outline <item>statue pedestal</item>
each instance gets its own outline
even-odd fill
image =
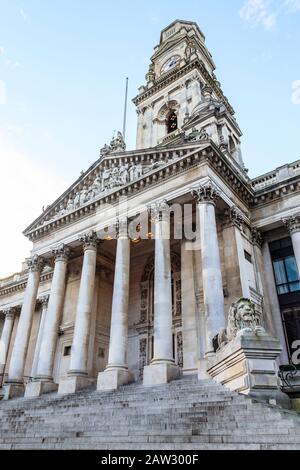
[[[214,380],[229,388],[230,390],[249,395],[256,398],[267,401],[271,403],[281,402],[287,403],[289,400],[287,396],[281,392],[279,384],[278,371],[276,360],[282,349],[279,340],[265,333],[260,331],[256,333],[241,331],[236,337],[216,352],[215,356],[208,359],[208,363],[207,372]]]

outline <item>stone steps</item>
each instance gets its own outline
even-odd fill
[[[256,402],[242,395],[238,395],[211,381],[198,381],[197,378],[184,377],[165,386],[146,388],[140,385],[132,384],[122,387],[118,391],[99,393],[92,389],[81,391],[77,394],[60,397],[52,392],[37,399],[17,399],[6,402],[0,402],[0,449],[12,448],[17,449],[153,449],[165,450],[180,449],[186,450],[213,449],[264,449],[270,448],[300,449],[300,417],[293,412],[286,411],[276,407]]]

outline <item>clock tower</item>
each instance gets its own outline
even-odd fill
[[[223,93],[220,84],[215,75],[215,66],[212,57],[205,44],[205,36],[195,22],[176,20],[161,32],[160,41],[154,50],[146,77],[146,84],[140,87],[138,94],[133,101],[136,107],[138,117],[136,149],[144,149],[158,146],[175,145],[187,140],[193,140],[200,136],[209,138],[227,154],[229,158],[234,160],[243,168],[240,145],[241,132],[234,116],[234,111],[228,100]]]

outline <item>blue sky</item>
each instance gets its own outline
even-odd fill
[[[122,129],[122,120],[125,77],[129,76],[129,97],[133,99],[144,78],[154,46],[158,43],[160,31],[176,18],[196,21],[205,34],[207,45],[217,66],[216,74],[226,95],[236,111],[236,116],[243,133],[242,147],[245,163],[252,177],[300,158],[300,0],[154,0],[150,1],[54,0],[0,1],[0,201],[4,205],[9,195],[15,214],[11,216],[12,207],[4,213],[11,233],[20,233],[39,213],[42,206],[49,203],[98,157],[100,147],[110,140],[114,129]],[[26,257],[31,245],[15,235],[18,248],[14,261],[7,259],[0,276],[18,269],[16,256]],[[129,100],[127,135],[128,148],[135,148],[136,116],[134,106]],[[3,242],[8,235],[2,234]]]

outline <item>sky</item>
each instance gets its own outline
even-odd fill
[[[126,138],[128,150],[135,147],[136,113],[131,99],[136,96],[138,87],[143,84],[154,46],[159,42],[160,31],[177,18],[197,22],[206,37],[206,43],[217,67],[216,74],[226,95],[235,109],[238,122],[243,132],[242,144],[243,158],[253,177],[300,158],[300,0],[110,0],[0,0],[0,197],[1,219],[0,242],[0,278],[20,270],[22,261],[30,254],[31,244],[21,233],[41,212],[42,207],[51,203],[85,170],[98,158],[100,148],[110,141],[114,130],[122,130],[125,78],[129,76],[129,94]]]

